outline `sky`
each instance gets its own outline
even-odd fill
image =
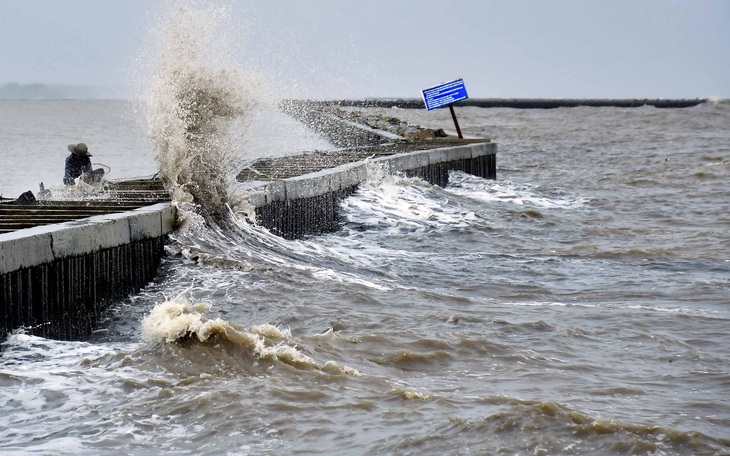
[[[233,65],[262,79],[281,97],[310,98],[420,98],[422,89],[462,77],[472,98],[730,98],[730,0],[439,0],[260,0],[256,1],[148,0],[0,0],[0,85],[12,82],[130,87],[139,68],[154,64],[154,31],[165,26],[165,18],[181,5],[226,7],[228,20],[216,26]]]

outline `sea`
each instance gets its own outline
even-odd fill
[[[496,181],[453,171],[445,188],[386,172],[368,162],[368,180],[341,203],[339,231],[287,241],[255,223],[248,202],[251,182],[237,182],[236,173],[257,159],[336,149],[335,145],[277,110],[277,91],[250,90],[258,80],[206,44],[207,34],[219,31],[214,17],[180,7],[156,36],[160,50],[140,79],[140,92],[130,100],[0,100],[0,195],[11,199],[28,190],[40,196],[40,183],[58,200],[97,197],[86,188],[62,186],[63,168],[69,145],[84,141],[108,180],[156,176],[165,180],[182,225],[169,236],[158,275],[140,292],[110,305],[93,333],[85,340],[63,341],[37,337],[31,328],[20,328],[0,339],[0,455],[541,455],[730,455],[730,102],[716,99],[684,109],[593,107],[529,109],[454,107],[464,136],[490,139],[498,145]],[[424,127],[455,132],[449,110],[386,108],[351,108]]]
[[[97,330],[85,341],[48,340],[19,329],[2,340],[0,355],[0,455],[247,455],[252,454],[433,455],[729,455],[730,451],[730,103],[719,101],[682,109],[587,107],[532,110],[463,107],[455,109],[464,135],[489,138],[498,144],[497,180],[488,180],[454,171],[445,189],[417,179],[376,173],[341,204],[342,222],[339,232],[286,241],[247,219],[228,201],[228,223],[217,223],[201,205],[188,205],[189,224],[171,236],[157,277],[138,294],[111,305]],[[134,101],[37,100],[0,102],[0,140],[3,146],[2,189],[11,196],[41,183],[63,197],[61,181],[67,143],[85,141],[95,160],[110,167],[109,179],[147,176],[160,172],[150,134]],[[272,107],[258,109],[237,152],[240,166],[257,158],[335,147]],[[454,130],[449,112],[365,107],[365,113],[396,117],[413,125]],[[244,201],[245,190],[229,192]]]

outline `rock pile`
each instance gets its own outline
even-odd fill
[[[413,141],[447,137],[443,129],[436,130],[415,125],[394,117],[384,115],[372,114],[366,114],[361,111],[347,111],[337,108],[333,108],[331,113],[343,119],[365,125],[374,129],[384,131],[400,136],[409,141]]]

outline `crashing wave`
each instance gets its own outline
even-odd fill
[[[216,9],[203,10],[192,7],[180,7],[158,38],[160,48],[156,60],[157,65],[146,81],[145,114],[161,175],[168,186],[176,203],[184,212],[197,211],[215,218],[221,218],[229,198],[229,189],[234,179],[232,167],[237,151],[231,128],[235,125],[237,130],[244,128],[241,123],[256,104],[246,88],[255,84],[250,77],[231,64],[214,62],[221,59],[221,50],[211,48],[213,33],[221,28],[221,23],[227,16],[226,10]]]

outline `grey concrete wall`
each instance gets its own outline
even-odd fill
[[[258,223],[284,238],[295,239],[305,236],[337,231],[340,226],[339,204],[341,200],[355,192],[359,184],[367,180],[372,165],[365,162],[356,162],[293,178],[261,184],[251,192],[250,203],[255,209]],[[497,144],[482,142],[442,148],[397,154],[377,158],[368,162],[380,167],[390,174],[400,173],[410,177],[419,177],[435,185],[446,186],[449,170],[458,170],[489,179],[496,179],[496,158]]]
[[[91,217],[81,220],[26,229],[0,235],[0,332],[6,332],[23,327],[34,334],[61,339],[79,339],[89,334],[101,313],[109,303],[140,289],[154,277],[163,252],[164,236],[174,230],[175,210],[170,203],[160,203],[121,213]]]

